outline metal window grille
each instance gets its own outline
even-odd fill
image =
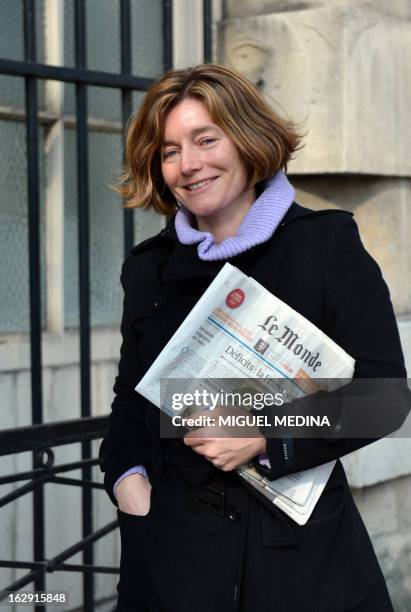
[[[14,561],[0,560],[0,567],[27,569],[27,573],[13,584],[0,586],[0,601],[7,591],[17,591],[32,583],[37,592],[46,589],[46,573],[54,571],[74,571],[83,573],[83,610],[90,612],[95,609],[94,592],[94,573],[118,573],[118,568],[94,566],[92,544],[117,527],[117,520],[93,533],[92,489],[102,488],[103,484],[92,481],[92,468],[98,462],[91,454],[91,441],[102,437],[107,427],[107,417],[91,417],[91,401],[89,222],[88,118],[87,91],[89,86],[106,87],[122,90],[122,118],[124,124],[132,111],[132,91],[146,91],[153,80],[132,75],[131,62],[131,0],[120,0],[121,73],[117,74],[86,69],[86,8],[84,0],[74,0],[75,14],[75,68],[41,64],[36,61],[35,13],[37,0],[23,0],[24,47],[24,62],[0,58],[0,74],[25,77],[25,119],[26,123],[29,261],[31,394],[31,427],[0,431],[0,456],[28,451],[32,451],[32,471],[0,477],[0,485],[27,481],[11,493],[0,498],[0,509],[28,493],[33,492],[33,561]],[[40,253],[41,249],[39,191],[39,145],[37,88],[39,79],[75,84],[76,92],[77,180],[79,251],[78,255],[80,331],[80,391],[81,419],[47,424],[43,423],[43,402],[42,383]],[[44,484],[49,482],[82,487],[82,539],[53,558],[45,561],[45,531]],[[163,69],[172,68],[172,0],[163,0]],[[81,443],[81,461],[55,466],[52,447],[75,443]],[[211,61],[211,0],[203,0],[204,60]],[[126,254],[133,245],[133,220],[131,211],[124,210],[124,243]],[[83,471],[81,479],[67,478],[60,474],[79,468]],[[72,564],[65,562],[81,550],[83,557],[83,564]],[[47,606],[38,606],[39,611],[45,611]]]

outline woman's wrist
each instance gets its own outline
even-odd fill
[[[136,465],[138,466],[134,466],[123,473],[116,481],[113,487],[113,493],[115,497],[115,492],[118,485],[127,477],[132,474],[140,474],[148,479],[148,475],[146,470],[144,466],[142,465]]]
[[[131,486],[134,486],[137,482],[137,484],[141,483],[145,483],[149,485],[148,479],[141,473],[132,473],[126,476],[125,476],[118,482],[114,488],[114,496],[118,499],[118,493],[126,489]]]

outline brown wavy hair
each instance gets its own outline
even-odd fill
[[[280,169],[285,169],[294,152],[300,148],[301,137],[293,123],[277,115],[250,81],[235,71],[224,66],[215,64],[203,64],[189,68],[169,71],[151,86],[138,110],[132,115],[128,125],[126,141],[126,150],[124,170],[115,189],[123,197],[127,208],[152,207],[158,212],[167,215],[173,214],[177,207],[174,197],[164,182],[161,170],[161,151],[165,121],[168,114],[179,102],[188,97],[198,99],[205,105],[213,122],[224,131],[237,147],[249,171],[249,186],[253,185],[272,176]]]

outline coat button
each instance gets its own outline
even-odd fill
[[[234,522],[238,522],[241,518],[241,513],[239,509],[234,507],[230,507],[228,513],[228,519]]]
[[[160,298],[159,298],[155,300],[153,305],[155,310],[158,311],[162,308],[163,304],[163,300]]]

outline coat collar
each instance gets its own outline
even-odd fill
[[[137,245],[131,250],[131,253],[137,253],[151,248],[155,248],[170,241],[174,242],[178,242],[177,235],[175,229],[175,218],[174,216],[169,219],[166,227],[157,234],[151,237]],[[285,215],[279,227],[283,227],[289,223],[298,220],[307,218],[316,217],[332,213],[341,213],[353,216],[353,214],[347,211],[338,209],[327,209],[319,211],[315,211],[304,207],[294,202]]]
[[[133,255],[149,250],[161,250],[166,257],[166,261],[162,265],[162,278],[165,282],[200,277],[214,277],[228,260],[208,261],[200,260],[197,253],[197,245],[184,245],[179,242],[176,232],[173,217],[169,221],[166,227],[158,234],[141,243],[132,249]],[[273,235],[277,235],[286,227],[294,222],[333,213],[353,214],[343,210],[331,209],[319,211],[313,211],[294,202],[289,209]],[[229,260],[233,265],[243,269],[259,258],[271,240],[270,238],[267,242],[252,248],[241,254],[234,257]],[[244,266],[246,261],[248,265]]]

